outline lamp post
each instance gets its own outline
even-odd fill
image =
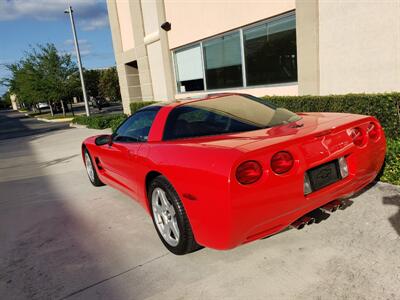
[[[87,97],[86,91],[83,74],[81,59],[78,41],[75,26],[72,7],[68,5],[68,9],[64,11],[64,13],[68,13],[70,17],[71,24],[74,41],[75,46],[78,65],[80,76],[81,82],[84,101],[86,114],[88,116],[90,116],[90,112]]]

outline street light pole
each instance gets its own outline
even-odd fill
[[[68,13],[70,17],[71,24],[74,41],[76,52],[77,59],[79,70],[82,88],[83,95],[86,113],[87,116],[90,116],[90,112],[87,97],[86,91],[83,74],[81,59],[78,41],[75,26],[74,20],[72,7],[70,5],[67,10],[64,11],[64,13]]]

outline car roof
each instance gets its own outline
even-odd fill
[[[225,92],[223,93],[202,94],[185,98],[181,98],[174,101],[157,102],[157,103],[150,105],[151,106],[165,106],[174,107],[195,102],[203,101],[205,100],[221,98],[227,96],[238,95],[247,96],[247,94],[243,93],[233,93]]]

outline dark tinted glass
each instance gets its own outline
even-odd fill
[[[126,120],[118,129],[114,135],[113,141],[118,142],[142,142],[147,141],[149,132],[154,119],[161,107],[153,107],[143,110],[139,111]]]
[[[178,107],[173,110],[168,117],[164,133],[164,140],[214,135],[230,133],[249,131],[275,126],[299,120],[299,116],[285,109],[275,107],[271,104],[261,101],[257,98],[245,95],[228,95],[222,97],[189,103]]]
[[[203,43],[205,65],[206,75],[207,89],[216,89],[243,86],[242,69],[241,58],[240,37],[239,32],[235,32],[207,41]]]
[[[295,16],[291,15],[286,17],[251,28],[244,30],[244,44],[246,68],[247,85],[256,85],[297,81],[296,37],[295,20]]]

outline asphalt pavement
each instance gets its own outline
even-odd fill
[[[85,137],[103,132],[89,129],[66,128],[63,124],[44,123],[13,112],[0,112],[0,299],[221,299],[400,299],[400,187],[379,183],[371,186],[349,202],[349,207],[326,216],[325,220],[301,230],[291,230],[227,251],[204,249],[185,256],[176,256],[168,252],[159,240],[150,218],[135,201],[107,186],[95,188],[88,181],[80,154],[80,144]]]
[[[39,121],[34,118],[29,117],[22,113],[16,111],[8,110],[0,111],[0,140],[15,138],[26,136],[38,135],[49,132],[57,130],[69,128],[69,123],[50,123]]]

